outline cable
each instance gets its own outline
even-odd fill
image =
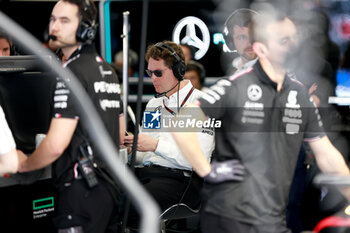
[[[177,99],[177,113],[179,114],[180,109],[179,104],[179,96],[180,92],[179,94],[180,86],[180,81],[179,79],[178,84]]]
[[[184,198],[191,184],[193,175],[193,171],[191,171],[191,175],[189,179],[188,183],[180,199],[179,200],[179,201],[173,214],[173,218],[175,216],[180,204]],[[165,225],[165,227],[167,227],[171,221],[170,219]]]

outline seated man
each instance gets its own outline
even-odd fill
[[[166,126],[182,108],[202,96],[202,92],[194,88],[190,81],[183,79],[185,71],[184,55],[180,47],[174,43],[169,41],[165,41],[148,47],[146,54],[146,60],[148,64],[147,74],[150,76],[157,93],[147,104],[143,120],[143,132],[139,134],[137,146],[138,155],[143,157],[142,161],[143,167],[136,169],[136,174],[146,189],[157,201],[162,211],[175,204],[180,203],[185,203],[193,208],[198,207],[200,202],[199,193],[202,182],[195,182],[196,180],[192,175],[192,167],[184,157],[175,143],[169,131]],[[214,133],[212,128],[206,128],[199,130],[198,134],[202,152],[209,162],[214,146]],[[130,210],[128,221],[129,226],[133,227],[137,227],[138,221],[138,216],[134,209]],[[126,136],[125,139],[126,146],[132,146],[133,140],[133,136]]]

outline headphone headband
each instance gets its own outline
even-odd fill
[[[171,55],[175,58],[175,61],[173,62],[172,69],[174,76],[180,81],[182,81],[185,73],[186,67],[184,60],[180,58],[173,48],[172,48],[168,45],[162,42],[158,42],[160,43],[155,44],[155,48],[156,47],[161,50],[165,49],[169,51]]]

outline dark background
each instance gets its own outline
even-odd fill
[[[223,58],[227,56],[231,59],[234,55],[230,54],[223,55],[222,50],[222,44],[216,45],[213,44],[213,34],[222,32],[224,23],[228,15],[239,6],[242,7],[248,7],[250,1],[231,1],[222,7],[224,1],[208,0],[182,0],[178,1],[168,0],[151,0],[149,4],[147,39],[147,44],[155,43],[165,40],[172,40],[172,32],[177,22],[181,19],[187,16],[194,16],[199,18],[206,23],[210,33],[210,46],[206,55],[198,61],[203,64],[207,70],[207,76],[212,77],[216,77],[223,76],[226,68],[221,65]],[[0,1],[0,9],[41,41],[43,41],[43,35],[48,26],[50,14],[55,1],[37,1],[33,2],[23,1],[6,1]],[[133,1],[117,1],[111,3],[111,23],[112,59],[117,51],[122,50],[122,40],[119,36],[122,34],[123,18],[123,11],[130,11],[130,48],[139,54],[141,40],[142,1],[138,0]],[[96,44],[99,50],[99,29],[98,31]],[[97,8],[99,2],[95,2]],[[18,48],[22,53],[26,52]],[[144,59],[138,59],[144,61]]]

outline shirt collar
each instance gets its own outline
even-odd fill
[[[273,87],[275,89],[277,89],[277,83],[273,82],[265,72],[262,67],[259,61],[259,59],[254,65],[254,72],[257,73],[257,76],[259,80],[267,85],[269,85]],[[282,89],[290,84],[290,80],[291,81],[287,73],[288,72],[286,72],[282,86]]]
[[[185,86],[183,87],[178,91],[177,91],[170,96],[168,100],[168,98],[164,96],[163,98],[166,100],[170,101],[174,99],[175,100],[177,101],[177,96],[179,92],[179,102],[181,103],[193,86],[191,82],[188,80],[183,80],[183,82],[187,82]],[[177,86],[176,89],[178,88]]]

